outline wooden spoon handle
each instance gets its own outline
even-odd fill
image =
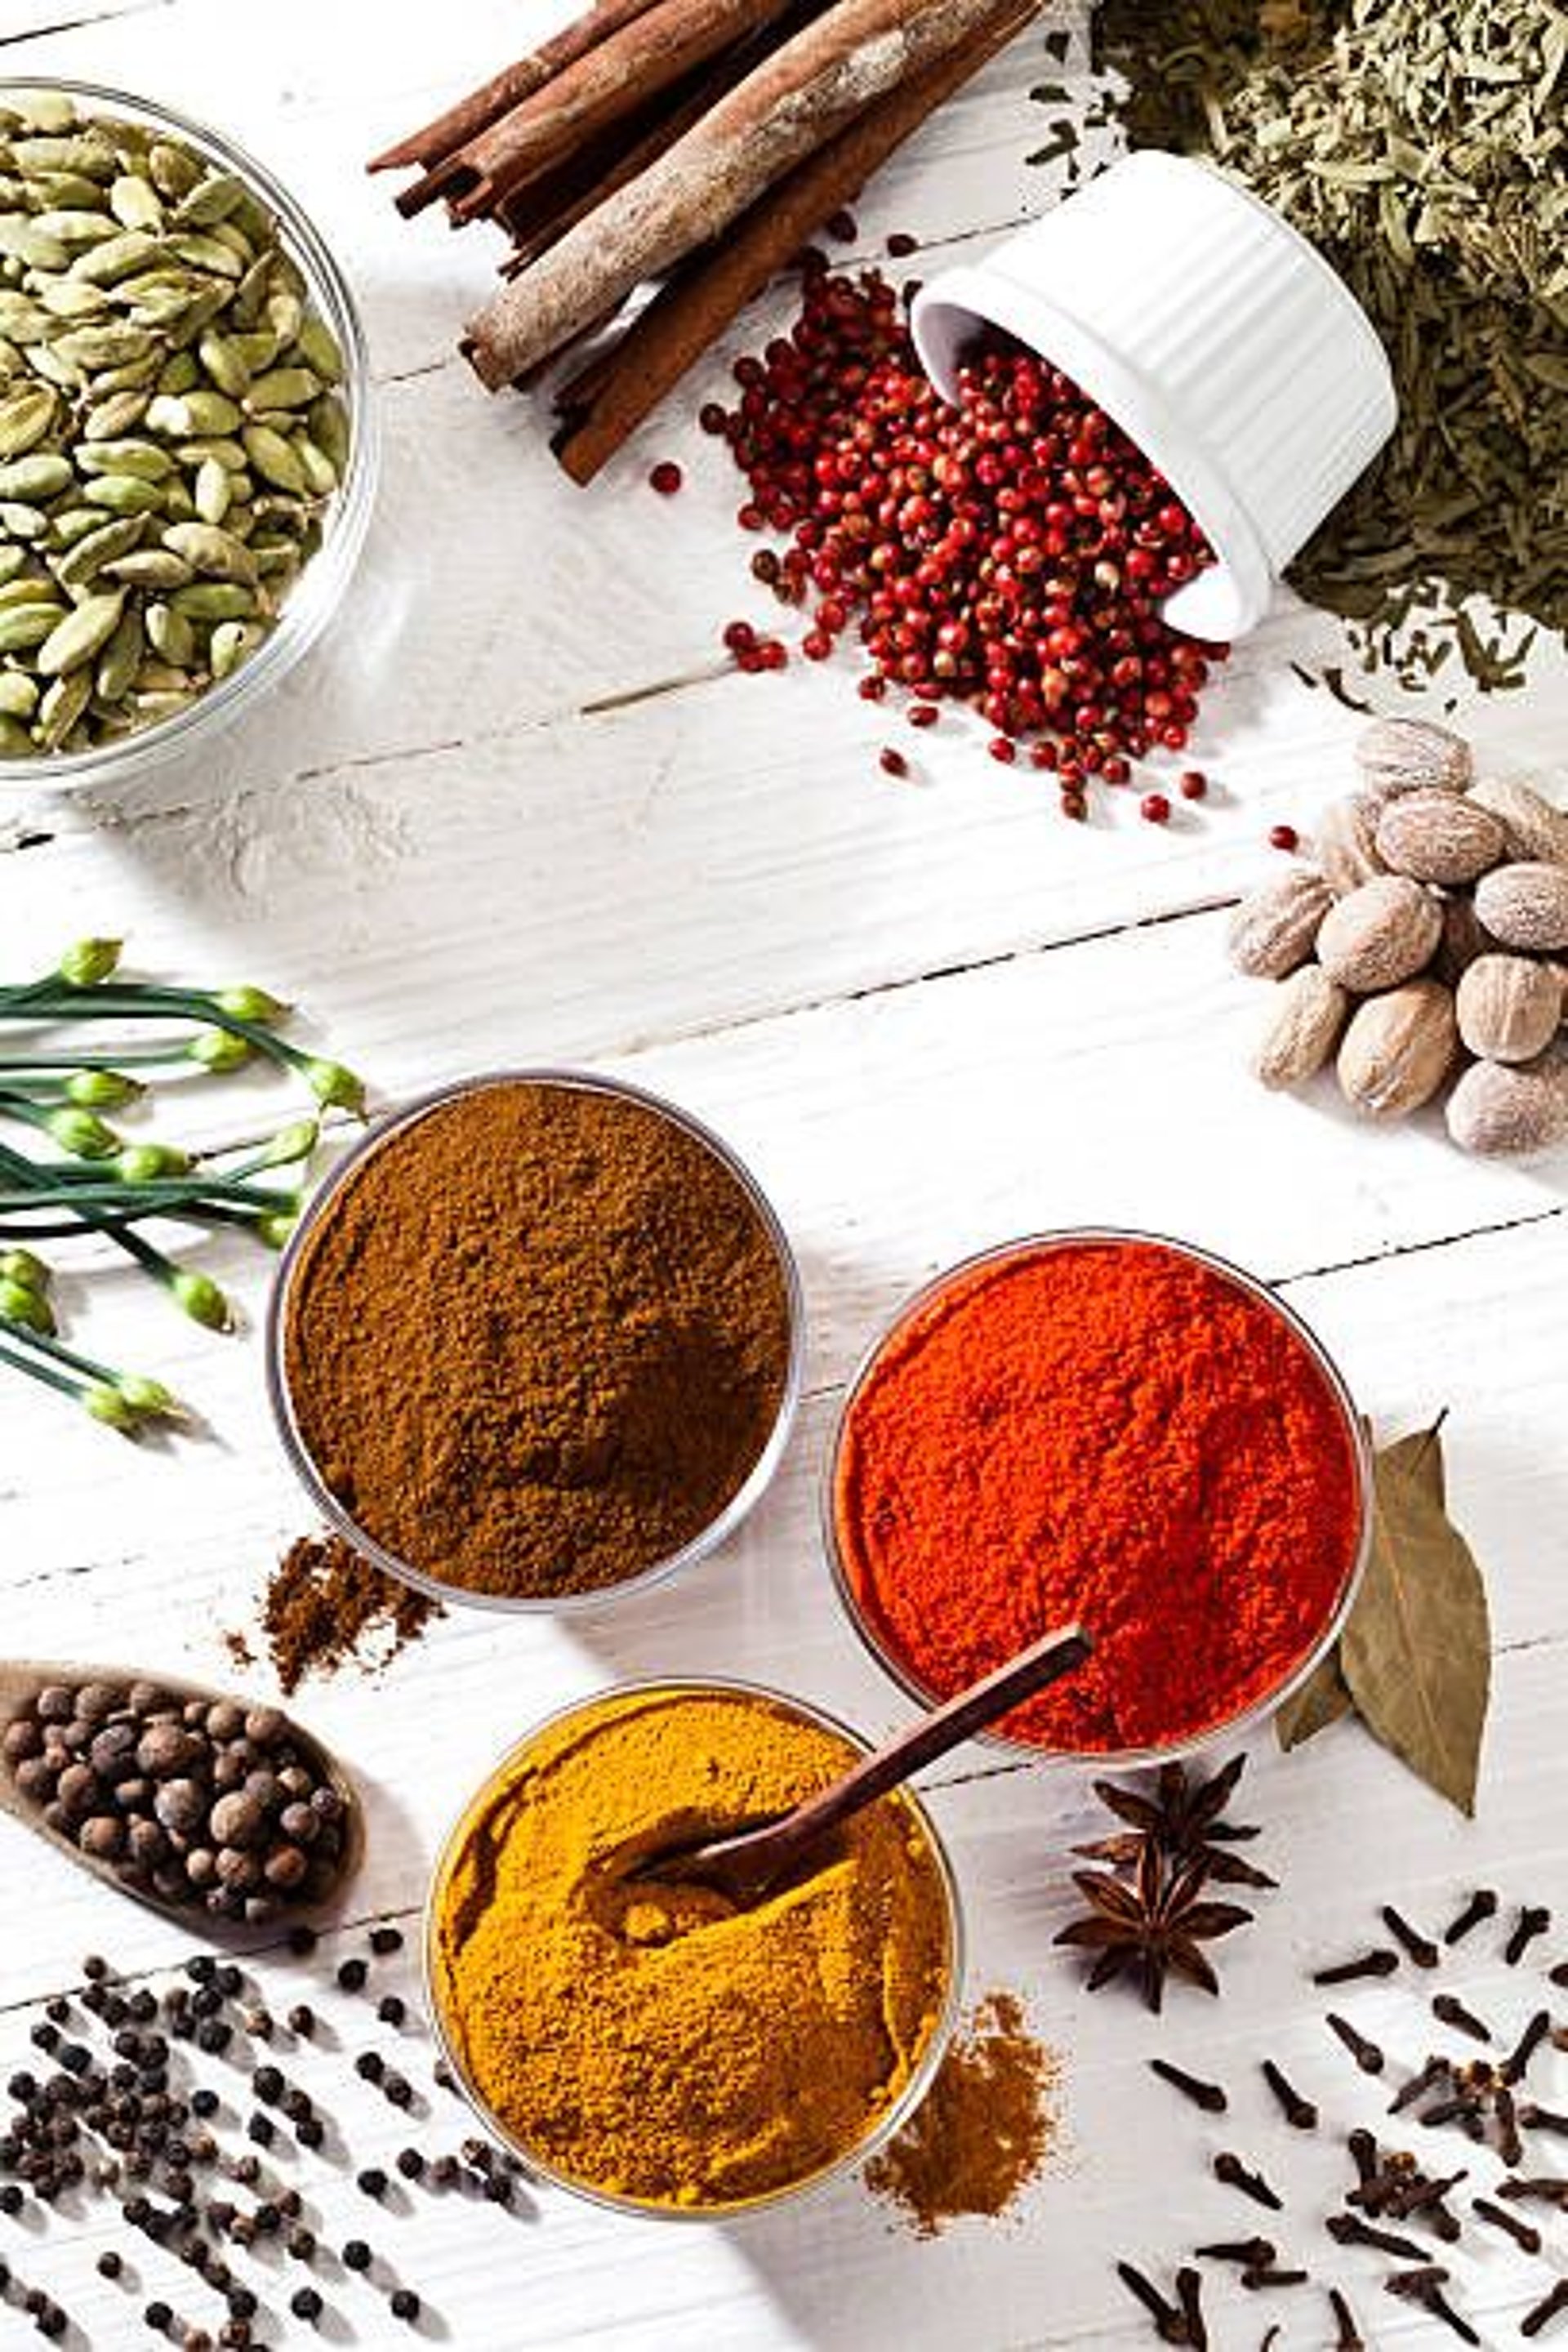
[[[1076,1670],[1093,1652],[1090,1638],[1075,1623],[1050,1633],[979,1682],[914,1723],[789,1817],[790,1843],[807,1844],[1055,1681]]]

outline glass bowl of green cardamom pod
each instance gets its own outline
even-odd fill
[[[88,82],[0,78],[0,786],[68,790],[103,782],[205,744],[297,663],[335,613],[363,544],[374,488],[376,446],[365,340],[345,278],[310,221],[273,175],[230,141],[160,104]]]

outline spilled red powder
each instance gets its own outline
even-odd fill
[[[836,1468],[835,1515],[840,1558],[873,1633],[926,1690],[943,1696],[977,1679],[1050,1628],[1078,1618],[1097,1644],[1089,1664],[1007,1718],[1007,1733],[1042,1747],[1099,1751],[1165,1745],[1208,1731],[1278,1690],[1315,1644],[1338,1604],[1360,1540],[1361,1475],[1349,1420],[1311,1349],[1279,1313],[1217,1269],[1163,1244],[1110,1239],[1023,1249],[960,1273],[890,1337],[849,1404]]]

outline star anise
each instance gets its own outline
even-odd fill
[[[1076,1872],[1073,1880],[1090,1909],[1058,1933],[1056,1943],[1092,1951],[1096,1956],[1087,1981],[1091,1991],[1127,1972],[1135,1976],[1149,2009],[1160,2011],[1166,1979],[1173,1974],[1217,1995],[1218,1979],[1201,1947],[1249,1921],[1253,1915],[1237,1905],[1204,1899],[1207,1873],[1203,1862],[1171,1864],[1152,1838],[1148,1838],[1130,1881],[1110,1871]]]
[[[1093,1784],[1101,1801],[1131,1827],[1125,1831],[1072,1850],[1082,1858],[1106,1862],[1118,1868],[1135,1868],[1145,1840],[1152,1840],[1168,1858],[1178,1864],[1202,1861],[1209,1877],[1218,1883],[1268,1889],[1278,1884],[1268,1873],[1227,1849],[1258,1836],[1257,1827],[1226,1822],[1222,1814],[1244,1769],[1245,1758],[1238,1757],[1209,1780],[1194,1782],[1181,1763],[1165,1765],[1151,1795],[1105,1780]]]

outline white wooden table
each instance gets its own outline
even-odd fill
[[[1110,2273],[1120,2253],[1162,2269],[1201,2236],[1246,2234],[1258,2218],[1205,2178],[1215,2133],[1146,2074],[1156,2051],[1233,2081],[1229,2139],[1283,2173],[1286,2153],[1253,2067],[1268,2049],[1344,2124],[1378,2113],[1325,2032],[1305,1970],[1370,1941],[1381,1899],[1436,1924],[1475,1883],[1557,1904],[1568,1952],[1563,1690],[1568,1635],[1564,1166],[1522,1172],[1462,1161],[1429,1119],[1386,1136],[1254,1088],[1242,1064],[1258,999],[1224,966],[1222,907],[1270,864],[1264,833],[1344,785],[1354,719],[1286,666],[1336,642],[1320,615],[1282,610],[1236,657],[1191,751],[1224,789],[1159,832],[1131,809],[1074,829],[1027,772],[999,770],[961,725],[906,737],[921,781],[892,784],[875,763],[894,722],[857,698],[844,666],[742,678],[715,648],[733,613],[760,617],[726,457],[689,420],[723,377],[718,358],[590,496],[565,484],[527,402],[486,400],[451,347],[495,257],[485,233],[401,226],[360,159],[522,47],[534,18],[506,0],[373,8],[369,1],[0,0],[0,68],[79,75],[162,97],[233,131],[293,185],[346,263],[366,313],[388,446],[368,555],[336,630],[299,677],[208,757],[92,800],[0,807],[0,964],[16,977],[85,932],[125,933],[137,968],[273,987],[389,1100],[468,1068],[574,1060],[628,1073],[711,1119],[755,1165],[799,1245],[811,1307],[808,1401],[783,1475],[737,1543],[674,1585],[571,1629],[457,1612],[382,1678],[307,1686],[300,1711],[360,1767],[371,1791],[372,1857],[334,1952],[360,1948],[366,1916],[416,1922],[432,1845],[472,1782],[533,1717],[624,1675],[714,1670],[775,1679],[879,1732],[902,1711],[840,1618],[819,1550],[816,1497],[826,1433],[847,1368],[903,1295],[956,1255],[1021,1231],[1082,1219],[1152,1225],[1218,1247],[1287,1287],[1390,1431],[1449,1406],[1454,1506],[1491,1573],[1497,1685],[1479,1821],[1467,1827],[1351,1727],[1290,1760],[1258,1744],[1247,1792],[1284,1886],[1226,1957],[1224,2002],[1178,1997],[1161,2029],[1120,1997],[1087,1998],[1051,1938],[1071,1906],[1064,1853],[1093,1811],[1072,1780],[973,1753],[933,1778],[965,1889],[974,1990],[1014,1985],[1065,2061],[1063,2146],[1014,2227],[967,2225],[918,2245],[854,2184],[741,2230],[619,2224],[548,2194],[520,2218],[416,2193],[393,2227],[341,2179],[323,2203],[325,2240],[365,2228],[427,2296],[426,2336],[485,2352],[565,2347],[1127,2347],[1145,2340]],[[0,1548],[14,1647],[232,1676],[225,1647],[287,1539],[310,1524],[268,1429],[255,1330],[228,1342],[195,1331],[142,1283],[109,1273],[78,1328],[196,1398],[210,1422],[195,1441],[132,1449],[14,1380],[5,1388]],[[905,228],[927,245],[916,270],[1044,201],[1027,41],[899,159],[858,208],[865,252]],[[0,2038],[16,2063],[35,2007],[99,1947],[136,1970],[167,1969],[191,1940],[101,1894],[0,1824]],[[0,2249],[63,2299],[100,2346],[141,2342],[138,2305],[92,2274],[109,2230],[102,2204],[38,2241],[0,2221]],[[1377,2345],[1449,2340],[1378,2293],[1375,2257],[1330,2260],[1317,2223],[1344,2158],[1324,2137],[1289,2150],[1297,2214],[1284,2239],[1348,2286]],[[1500,766],[1550,778],[1568,706],[1560,667],[1463,719]],[[1459,2253],[1457,2294],[1499,2345],[1547,2279],[1499,2242]],[[1328,2342],[1321,2303],[1242,2295],[1216,2296],[1218,2345],[1253,2347],[1276,2315],[1302,2352]],[[390,2107],[323,2056],[315,2078],[369,2162],[411,2137]],[[1486,1934],[1454,1984],[1511,2031],[1537,1993]],[[329,2287],[335,2342],[412,2340],[353,2282]],[[1418,1990],[1363,1998],[1356,2015],[1406,2053],[1429,2046]],[[253,1133],[277,1121],[286,1095],[258,1083],[190,1112]],[[657,499],[645,471],[667,453],[687,469],[682,496]],[[255,1307],[263,1270],[217,1256]],[[1541,2083],[1568,2105],[1568,2058],[1552,2057]]]

